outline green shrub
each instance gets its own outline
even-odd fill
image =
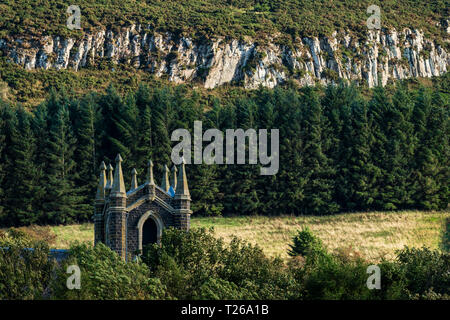
[[[442,253],[437,250],[431,250],[425,247],[420,249],[406,247],[398,253],[397,259],[407,281],[406,289],[410,296],[417,295],[424,295],[431,290],[437,294],[450,295],[450,253]]]
[[[197,229],[186,232],[174,229],[166,229],[162,238],[161,246],[153,245],[144,249],[143,259],[149,266],[155,276],[159,278],[167,288],[170,297],[180,299],[192,299],[197,298],[202,299],[220,297],[226,299],[283,299],[289,289],[289,278],[287,273],[281,271],[284,265],[280,259],[267,258],[260,248],[251,245],[236,238],[232,240],[229,245],[225,245],[223,241],[214,237],[212,232],[204,229]],[[220,287],[224,292],[215,290]]]
[[[300,299],[307,300],[330,299],[428,299],[433,300],[450,299],[450,254],[426,249],[406,248],[398,252],[396,260],[379,262],[381,273],[381,289],[369,290],[366,285],[368,277],[367,268],[370,264],[349,248],[330,253],[325,250],[319,241],[310,230],[304,229],[295,237],[303,254],[293,255],[287,266],[279,259],[267,258],[261,249],[236,238],[228,244],[214,237],[214,232],[203,229],[196,229],[186,232],[171,228],[165,230],[161,245],[151,245],[144,248],[143,261],[125,261],[103,244],[92,247],[87,244],[72,245],[67,258],[59,264],[49,258],[49,248],[44,242],[30,242],[24,233],[16,229],[0,235],[1,245],[9,249],[0,249],[0,299],[222,299]],[[77,265],[81,271],[81,290],[69,290],[66,285],[69,275],[66,271],[69,265]],[[24,249],[32,246],[34,250]]]
[[[218,274],[221,278],[234,283],[240,287],[245,288],[254,295],[248,298],[262,299],[284,299],[290,295],[291,286],[289,274],[282,271],[285,269],[282,260],[278,258],[267,258],[261,249],[235,237],[225,249],[221,259],[223,265],[218,269]]]
[[[312,250],[322,250],[322,243],[320,239],[316,237],[308,227],[305,227],[295,235],[292,239],[293,243],[289,245],[290,249],[287,253],[291,256],[295,256],[300,255],[304,256],[308,254]]]
[[[140,262],[125,262],[114,252],[102,244],[92,247],[86,244],[72,246],[70,250],[69,256],[62,264],[52,282],[52,298],[57,299],[159,299],[166,298],[165,293],[165,289],[161,284],[159,280],[151,277],[150,272],[147,266]],[[81,289],[69,290],[66,285],[67,279],[70,275],[66,273],[67,267],[71,265],[76,265],[80,268],[81,274]]]
[[[36,242],[44,242],[49,245],[53,245],[56,239],[56,235],[52,232],[49,226],[44,226],[32,225],[32,226],[16,228],[9,228],[3,231],[0,231],[0,246],[8,246],[8,243],[14,243],[18,245],[26,246],[30,247]]]
[[[249,289],[239,287],[234,283],[218,278],[210,278],[205,281],[193,294],[192,298],[196,300],[230,300],[249,299],[249,297],[252,297],[252,293],[247,290]]]
[[[310,230],[302,230],[297,237],[303,239],[307,245],[302,246],[304,255],[293,255],[289,264],[289,271],[295,280],[297,291],[293,298],[305,300],[322,300],[371,299],[373,295],[367,287],[366,282],[368,276],[366,272],[368,264],[351,250],[341,250],[333,254],[328,253],[325,249],[318,244],[315,237]]]
[[[419,249],[406,247],[397,253],[397,259],[393,261],[383,261],[379,264],[381,275],[381,289],[368,290],[366,283],[369,276],[366,271],[370,263],[363,260],[359,255],[347,250],[340,250],[332,255],[318,245],[314,236],[310,230],[302,230],[296,237],[291,252],[292,259],[289,264],[289,269],[295,280],[298,292],[295,298],[300,299],[430,299],[450,299],[450,254],[441,252],[437,250],[433,251],[426,248]],[[313,248],[321,249],[310,250]]]
[[[367,299],[371,298],[371,290],[368,289],[366,283],[368,276],[366,272],[368,264],[361,260],[344,263],[333,257],[323,256],[313,264],[307,266],[302,279],[302,293],[301,297],[308,300],[312,299],[343,300]]]
[[[381,290],[376,292],[376,296],[381,299],[448,299],[450,298],[450,253],[442,253],[437,250],[432,251],[427,248],[418,249],[405,247],[404,249],[399,251],[395,261],[384,261],[379,264],[381,271]]]
[[[20,247],[29,247],[32,243],[32,239],[22,230],[15,228],[10,228],[0,232],[0,247],[4,247],[15,246],[13,245]]]
[[[55,264],[53,260],[48,257],[49,247],[43,242],[33,244],[34,250],[27,249],[22,245],[10,241],[7,246],[8,249],[4,246],[5,242],[2,243],[0,251],[0,300],[7,299],[38,299],[45,298],[48,293],[47,289]]]
[[[443,234],[442,245],[443,250],[449,253],[450,253],[450,217],[448,218],[447,218],[445,222],[445,226],[446,226]]]

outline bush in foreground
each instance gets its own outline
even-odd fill
[[[0,300],[27,299],[39,299],[44,298],[47,293],[47,289],[55,264],[53,260],[49,259],[49,248],[46,242],[32,240],[31,237],[19,229],[12,228],[5,231],[0,231]]]
[[[406,247],[398,252],[395,261],[382,261],[379,265],[381,273],[381,290],[368,289],[366,283],[369,276],[366,268],[373,263],[363,260],[356,252],[342,250],[333,254],[329,253],[309,230],[303,230],[294,237],[291,252],[290,271],[293,275],[298,288],[297,299],[333,299],[345,300],[352,299],[381,299],[390,300],[399,299],[403,300],[410,299],[450,299],[450,254],[436,250],[431,250],[425,247],[420,249]]]
[[[228,246],[220,239],[215,238],[212,232],[204,229],[195,229],[187,233],[174,229],[167,229],[163,236],[161,246],[153,245],[146,248],[143,257],[144,262],[148,264],[154,276],[158,277],[167,288],[170,297],[180,299],[284,299],[290,290],[289,273],[283,272],[284,266],[281,260],[266,257],[260,248],[234,238]]]
[[[369,275],[365,272],[371,263],[348,251],[342,250],[338,253],[329,253],[309,230],[303,244],[308,250],[291,257],[286,265],[281,259],[266,257],[261,249],[235,237],[229,244],[215,237],[212,231],[197,229],[186,232],[174,229],[166,229],[160,245],[151,245],[145,248],[142,258],[137,261],[125,263],[118,255],[102,244],[92,247],[86,244],[74,244],[69,252],[69,256],[59,264],[49,258],[48,247],[45,243],[39,242],[33,244],[34,251],[24,249],[30,245],[21,233],[0,236],[0,243],[9,248],[0,250],[0,299],[294,299],[310,300],[325,299],[450,299],[450,254],[425,248],[420,249],[406,248],[398,252],[395,260],[378,263],[381,270],[381,290],[369,290],[365,284]],[[81,290],[69,290],[66,285],[69,275],[66,271],[69,265],[78,265],[81,271]],[[307,233],[301,232],[302,237]]]
[[[386,290],[381,290],[388,293],[382,298],[389,299],[450,299],[450,254],[424,248],[419,249],[406,247],[398,253],[395,263],[385,262],[380,265],[382,277],[382,283],[385,283]]]
[[[40,299],[45,297],[47,292],[47,286],[51,278],[54,267],[54,261],[48,258],[49,247],[44,243],[36,243],[33,251],[16,244],[10,244],[7,250],[4,248],[0,249],[0,300],[33,299]]]
[[[138,262],[124,262],[118,255],[103,244],[99,244],[95,247],[85,244],[74,245],[70,250],[70,256],[63,262],[51,284],[52,294],[52,298],[61,299],[100,299],[104,300],[115,299],[162,299],[166,298],[166,290],[158,279],[151,277],[150,270],[145,264]],[[70,275],[66,273],[67,267],[71,265],[76,265],[80,268],[81,274],[81,285],[80,290],[68,290],[66,284],[67,279]]]

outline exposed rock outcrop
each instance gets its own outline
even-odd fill
[[[78,70],[89,65],[93,65],[101,59],[108,59],[115,63],[125,63],[152,73],[159,77],[166,75],[170,81],[181,83],[194,80],[199,81],[207,88],[213,88],[226,83],[237,82],[241,83],[247,88],[255,88],[260,85],[272,87],[289,79],[297,80],[301,85],[312,84],[316,82],[329,83],[341,78],[366,83],[371,87],[379,83],[385,85],[389,79],[402,79],[412,77],[428,77],[441,75],[449,70],[450,54],[444,48],[425,38],[421,31],[406,29],[400,32],[394,30],[368,31],[366,39],[355,38],[348,33],[335,33],[329,37],[306,37],[291,46],[277,45],[269,41],[269,45],[262,45],[251,41],[227,40],[220,38],[206,42],[195,42],[188,38],[175,36],[169,33],[156,33],[147,28],[133,25],[117,33],[110,30],[102,30],[78,40],[67,38],[45,36],[28,40],[17,38],[0,39],[0,49],[9,60],[28,69],[41,68],[71,69]]]

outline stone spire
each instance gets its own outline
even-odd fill
[[[100,166],[100,175],[98,187],[97,189],[96,200],[104,200],[105,196],[105,188],[107,183],[105,169],[106,171],[106,166],[103,160]]]
[[[148,165],[147,182],[151,185],[155,185],[153,171],[153,165],[154,167],[152,160],[150,160],[148,161]]]
[[[111,189],[113,184],[113,168],[111,164],[109,164],[107,169],[108,171],[107,178],[106,189]]]
[[[175,165],[173,165],[171,172],[171,186],[172,186],[174,190],[176,190],[177,184],[177,171],[178,171]]]
[[[163,175],[161,188],[167,193],[170,187],[169,178],[169,172],[170,172],[168,167],[166,166],[168,165],[164,165],[164,171]]]
[[[175,195],[176,200],[177,199],[183,199],[190,200],[190,194],[188,186],[187,178],[185,168],[185,162],[184,158],[183,158],[178,175],[177,183],[177,187]]]
[[[122,170],[121,162],[123,161],[120,155],[121,154],[118,154],[115,160],[116,164],[116,166],[114,174],[114,179],[111,191],[110,197],[121,197],[126,196],[126,192],[123,175]]]
[[[131,190],[133,190],[137,188],[138,187],[137,176],[137,172],[135,168],[132,171],[132,177],[131,186]]]

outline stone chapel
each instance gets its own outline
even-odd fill
[[[165,164],[161,187],[156,185],[153,176],[153,162],[149,160],[146,180],[144,184],[138,185],[137,171],[133,168],[130,190],[126,190],[122,169],[122,159],[119,153],[115,160],[115,170],[110,164],[107,168],[103,161],[100,167],[100,177],[95,202],[94,222],[95,244],[102,242],[116,252],[125,260],[129,260],[141,253],[144,246],[151,243],[160,243],[163,229],[170,226],[183,230],[188,231],[190,227],[190,216],[192,212],[190,208],[191,197],[189,191],[184,160],[178,170],[174,165],[171,172]],[[169,183],[169,174],[171,178]]]

